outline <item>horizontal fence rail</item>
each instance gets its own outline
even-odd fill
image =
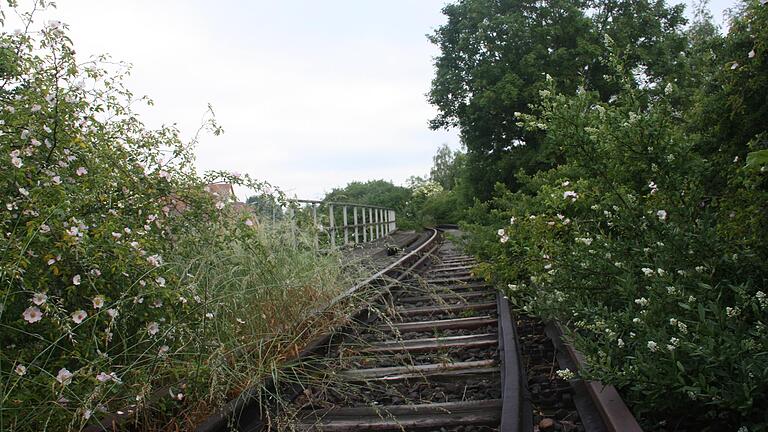
[[[298,222],[300,212],[306,218],[310,219],[316,231],[315,246],[320,247],[320,232],[326,233],[329,246],[334,249],[339,245],[359,244],[374,241],[389,234],[397,229],[396,214],[395,210],[385,207],[353,203],[335,202],[295,199],[289,201],[289,215],[295,228]]]

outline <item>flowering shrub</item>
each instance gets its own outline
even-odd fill
[[[237,386],[254,378],[253,369],[280,357],[279,349],[269,358],[242,348],[268,332],[269,327],[289,331],[316,302],[331,297],[340,280],[334,256],[320,257],[308,248],[294,248],[280,228],[259,224],[254,214],[236,209],[222,197],[216,197],[204,189],[207,182],[221,180],[258,190],[262,201],[282,201],[282,196],[267,184],[234,174],[211,173],[200,179],[195,173],[189,145],[182,143],[175,128],[146,129],[129,107],[138,100],[120,84],[125,70],[111,71],[99,59],[79,64],[63,24],[53,21],[35,29],[30,15],[24,15],[28,29],[0,35],[0,188],[2,192],[0,258],[0,370],[2,411],[0,430],[76,430],[100,416],[122,409],[137,411],[160,386],[168,386],[173,404],[218,403]],[[212,119],[205,125],[216,134],[221,131]],[[244,363],[233,361],[231,353],[236,350]],[[290,294],[301,299],[285,301]]]
[[[663,419],[707,419],[716,431],[742,424],[755,431],[767,428],[764,413],[767,406],[768,294],[768,228],[765,205],[768,200],[768,174],[764,168],[743,165],[747,146],[711,159],[695,150],[698,136],[687,132],[682,116],[674,107],[675,85],[669,82],[637,89],[628,75],[615,78],[623,90],[609,103],[600,102],[597,95],[583,90],[571,98],[556,93],[553,86],[542,91],[543,101],[534,114],[519,114],[518,119],[530,129],[547,130],[547,144],[560,150],[568,163],[530,177],[522,175],[523,190],[514,194],[500,190],[494,201],[471,210],[481,224],[495,222],[493,234],[480,227],[471,248],[496,264],[485,266],[486,274],[502,283],[511,300],[525,311],[565,323],[575,346],[585,354],[589,368],[581,374],[619,387],[649,428],[663,427]],[[725,181],[719,190],[711,189],[713,171]]]

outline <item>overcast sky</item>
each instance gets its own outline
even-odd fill
[[[149,126],[176,122],[185,137],[190,138],[198,128],[208,103],[212,104],[225,135],[203,137],[196,151],[198,170],[221,169],[251,174],[302,198],[320,198],[326,191],[354,180],[385,179],[400,184],[409,176],[428,173],[433,153],[442,142],[458,149],[460,142],[455,132],[430,131],[426,125],[435,112],[425,99],[433,73],[432,60],[439,53],[424,36],[444,22],[441,9],[446,0],[239,0],[58,0],[58,7],[39,19],[58,19],[68,24],[80,58],[108,52],[115,59],[133,63],[133,72],[127,86],[136,94],[151,96],[156,106],[138,110]],[[733,0],[713,0],[713,13],[717,19]]]

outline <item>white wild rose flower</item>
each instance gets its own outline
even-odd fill
[[[579,196],[577,192],[573,191],[565,191],[563,194],[563,198],[566,199],[571,199],[571,201],[575,201],[578,197]]]
[[[158,323],[153,321],[154,322],[150,322],[147,326],[147,331],[150,336],[153,336],[159,332],[159,325]]]
[[[48,296],[44,293],[35,293],[31,300],[34,304],[39,306],[43,304],[47,301]]]
[[[22,314],[25,320],[29,323],[34,323],[39,321],[42,319],[43,315],[39,308],[34,306],[32,307],[28,307]]]
[[[83,322],[86,319],[87,315],[86,311],[82,310],[77,310],[71,314],[72,319],[74,323],[79,324]]]
[[[66,385],[70,383],[72,379],[73,375],[70,371],[65,368],[63,368],[58,371],[56,378],[57,381],[63,385]]]

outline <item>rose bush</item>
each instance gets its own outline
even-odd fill
[[[470,248],[492,263],[481,267],[487,277],[500,282],[512,301],[525,312],[562,322],[568,327],[570,340],[586,357],[588,368],[581,375],[618,386],[648,430],[673,430],[699,420],[714,430],[765,430],[768,383],[768,299],[768,172],[755,156],[767,146],[763,135],[754,135],[749,143],[721,148],[714,155],[701,150],[709,138],[676,107],[676,83],[660,82],[637,86],[637,76],[625,72],[618,57],[611,58],[620,91],[610,102],[601,102],[598,95],[583,89],[573,96],[558,95],[552,86],[540,89],[543,102],[517,118],[528,128],[546,132],[546,144],[558,150],[567,162],[551,170],[528,176],[521,174],[522,190],[512,194],[499,185],[495,200],[470,210],[468,219],[475,222]],[[753,4],[738,25],[761,32],[753,38],[758,46],[765,40],[765,30],[756,24],[766,17],[766,9]],[[750,59],[743,67],[761,70],[765,54]],[[727,64],[724,73],[737,70]],[[749,153],[753,162],[744,164]]]
[[[256,190],[261,201],[285,204],[281,194],[266,183],[238,175],[216,172],[200,177],[195,173],[190,143],[184,143],[172,126],[149,131],[130,107],[147,99],[135,98],[121,83],[128,70],[100,59],[79,63],[64,25],[54,20],[37,29],[30,14],[22,14],[26,28],[0,36],[0,183],[3,199],[0,215],[0,364],[1,400],[0,430],[74,430],[116,410],[142,411],[142,421],[162,427],[163,421],[184,422],[140,410],[160,387],[171,386],[165,400],[188,413],[186,417],[200,416],[261,375],[273,372],[262,368],[285,357],[284,348],[307,330],[296,327],[317,302],[332,297],[343,284],[335,255],[320,256],[308,244],[296,244],[281,227],[258,221],[254,213],[237,209],[224,197],[216,197],[206,190],[206,183],[224,181]],[[272,337],[269,352],[259,351],[260,340],[282,330],[285,344]],[[211,118],[204,126],[217,134],[222,131]]]

